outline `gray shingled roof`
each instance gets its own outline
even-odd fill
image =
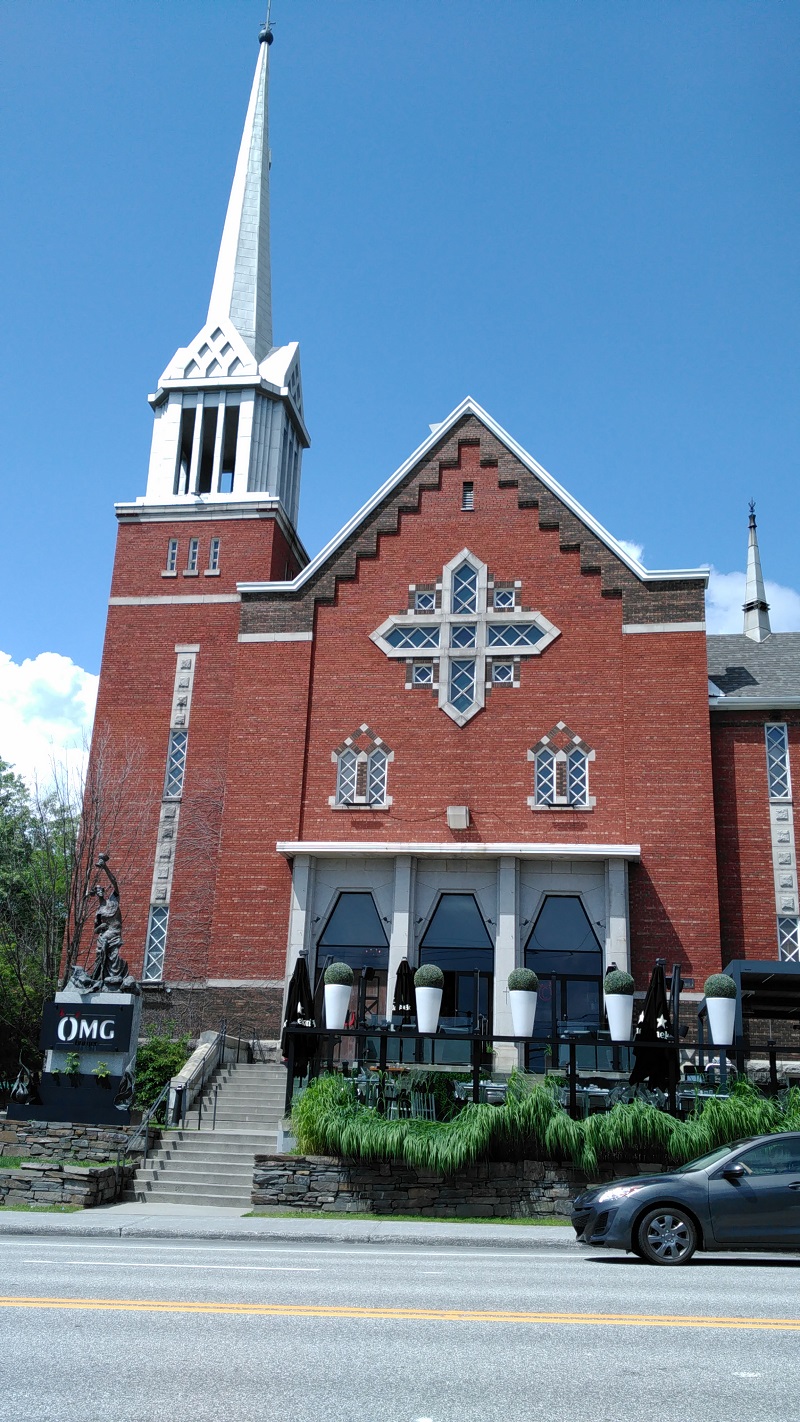
[[[744,635],[711,635],[707,637],[709,680],[729,699],[745,701],[749,699],[771,697],[800,697],[800,633],[773,633],[763,642],[759,643]],[[709,686],[709,694],[715,695],[714,687]]]

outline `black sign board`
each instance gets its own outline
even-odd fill
[[[86,1005],[52,1001],[44,1005],[40,1046],[45,1049],[82,1052],[114,1053],[129,1051],[133,1021],[133,1004]]]

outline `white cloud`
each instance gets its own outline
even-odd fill
[[[737,634],[743,631],[743,606],[745,599],[746,574],[742,572],[722,573],[712,565],[709,570],[709,582],[706,595],[706,617],[707,631],[711,634]],[[765,580],[766,597],[770,607],[770,624],[773,632],[789,632],[800,631],[800,591]],[[619,544],[631,557],[643,562],[644,546],[630,540],[618,539]]]
[[[77,768],[82,766],[92,726],[99,678],[76,665],[70,658],[54,652],[44,652],[17,665],[7,653],[0,652],[0,759],[9,763],[32,784],[36,780],[44,786],[51,781],[53,762]]]
[[[711,567],[706,602],[708,632],[713,634],[730,633],[741,633],[743,629],[743,604],[745,600],[746,577],[744,572],[723,573]],[[800,631],[800,593],[794,589],[769,581],[765,581],[766,598],[770,608],[770,624],[773,632],[789,632]]]
[[[643,556],[644,549],[642,545],[634,541],[623,539],[618,539],[617,541],[622,549],[631,557],[635,560],[641,563]]]

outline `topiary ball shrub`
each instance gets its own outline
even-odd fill
[[[532,970],[525,968],[516,968],[508,975],[507,985],[509,991],[521,991],[533,993],[538,992],[539,982],[537,975]]]
[[[605,995],[633,995],[635,986],[633,976],[621,970],[615,969],[607,974],[602,985]]]
[[[326,985],[331,985],[352,986],[354,979],[354,974],[352,968],[344,962],[334,962],[325,970],[324,981]]]
[[[426,964],[417,969],[414,975],[414,984],[416,988],[444,988],[444,975],[441,969],[435,964]]]
[[[737,986],[733,978],[725,974],[713,974],[706,979],[704,986],[704,994],[706,998],[722,998],[735,999],[737,995]]]

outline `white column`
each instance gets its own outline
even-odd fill
[[[387,1016],[391,1019],[396,977],[400,961],[406,956],[411,961],[412,939],[412,899],[414,868],[413,856],[401,855],[395,859],[394,898],[389,953],[387,992]]]
[[[213,459],[211,490],[212,494],[218,492],[222,455],[226,395],[224,391],[219,394],[217,421]]]
[[[495,1032],[502,1035],[510,1035],[513,1029],[507,986],[508,976],[516,965],[517,921],[517,862],[512,856],[502,856],[498,862],[497,891],[497,932],[495,952],[493,1023]],[[495,1048],[495,1071],[509,1072],[517,1065],[518,1049],[512,1043],[499,1043]]]
[[[619,970],[630,972],[630,946],[628,884],[628,869],[626,860],[606,860],[606,968],[610,962],[615,962]]]
[[[294,860],[293,869],[286,970],[286,978],[287,984],[302,949],[307,948],[309,943],[311,916],[310,912],[313,887],[313,861],[309,855],[297,855]],[[314,963],[309,960],[309,969],[313,983]]]
[[[196,493],[201,448],[203,417],[203,393],[199,392],[197,396],[190,469],[187,493]]]

